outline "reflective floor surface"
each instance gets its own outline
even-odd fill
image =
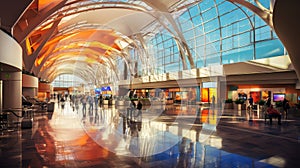
[[[140,111],[132,111],[125,106],[113,107],[106,106],[84,112],[81,105],[78,111],[67,102],[63,110],[57,103],[53,113],[43,111],[35,112],[33,125],[32,129],[9,128],[1,131],[0,142],[0,167],[164,167],[274,167],[300,167],[300,137],[300,119],[291,116],[288,120],[282,120],[282,125],[278,125],[274,120],[273,125],[265,123],[260,114],[249,115],[244,111],[225,110],[205,108],[193,105],[170,105],[163,108],[147,107]]]

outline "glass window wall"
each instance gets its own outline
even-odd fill
[[[209,66],[217,64],[227,64],[258,59],[284,55],[284,47],[277,37],[277,36],[265,22],[248,9],[242,6],[237,6],[225,0],[204,0],[190,7],[177,18],[175,18],[179,28],[192,54],[193,60],[197,68]],[[162,72],[182,71],[182,61],[179,55],[179,49],[173,37],[167,33],[158,33],[151,39],[150,44],[156,47],[157,51],[154,55],[158,64],[163,70]],[[267,9],[269,6],[269,0],[262,0],[261,2]],[[253,0],[249,0],[249,2],[255,4]],[[187,59],[187,67],[190,67]]]
[[[76,76],[68,74],[63,74],[65,75],[61,75],[56,78],[52,83],[53,87],[77,87],[82,85],[80,84],[85,84],[85,82],[80,78]]]

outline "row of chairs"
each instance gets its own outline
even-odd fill
[[[19,124],[21,123],[22,128],[24,126],[22,125],[25,120],[31,120],[33,117],[33,112],[32,108],[25,107],[21,109],[3,109],[0,113],[0,131],[4,131],[10,129],[8,128],[12,128],[13,130],[18,128]],[[15,117],[19,119],[15,121],[12,121],[11,117]],[[20,111],[22,111],[23,112],[19,114]]]

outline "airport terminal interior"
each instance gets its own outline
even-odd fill
[[[298,21],[300,17],[296,1],[272,0],[21,0],[0,1],[0,167],[14,168],[107,167],[125,167],[198,168],[223,167],[262,168],[284,167],[293,168],[300,167],[300,55],[300,49],[298,42],[300,35]]]

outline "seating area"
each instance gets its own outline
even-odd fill
[[[7,129],[8,125],[8,117],[7,113],[3,112],[1,112],[0,115],[0,130],[4,130]]]
[[[272,125],[273,121],[273,119],[277,119],[278,126],[279,125],[281,125],[281,115],[272,115],[265,113],[264,117],[265,115],[264,121],[265,119],[265,124],[270,123],[268,124]],[[269,119],[269,122],[268,121]]]
[[[31,104],[31,108],[35,111],[46,111],[47,109],[47,103],[49,103],[45,101],[41,101],[36,98],[32,97],[27,97],[29,96],[25,97],[23,96],[24,101],[22,102],[26,103],[22,105],[25,106],[30,106],[30,102]]]

